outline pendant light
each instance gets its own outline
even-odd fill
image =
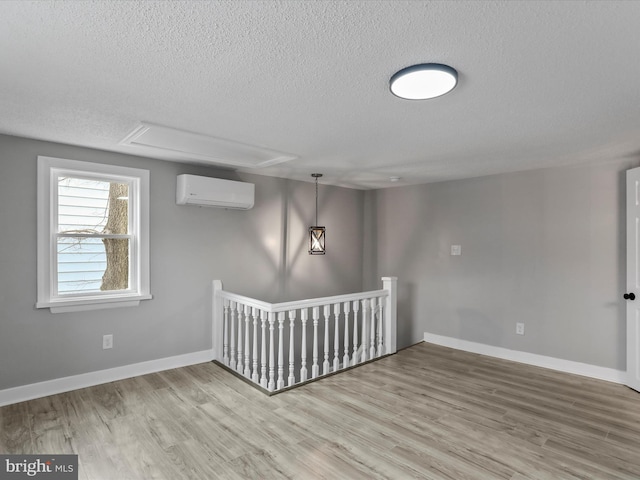
[[[317,226],[318,222],[318,178],[322,177],[323,175],[319,173],[314,173],[311,175],[315,180],[315,210],[316,214],[315,221],[316,225],[309,228],[309,249],[308,253],[311,255],[325,255],[325,226]]]

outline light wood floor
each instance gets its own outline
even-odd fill
[[[211,363],[154,374],[0,408],[0,453],[79,453],[81,480],[168,479],[374,479],[378,478],[465,479],[640,479],[640,394],[622,386],[475,355],[423,343],[381,360],[270,398]]]

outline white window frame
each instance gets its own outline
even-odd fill
[[[149,257],[149,170],[41,156],[38,156],[37,235],[37,299],[36,308],[49,308],[52,313],[58,313],[108,308],[138,306],[141,300],[151,299],[150,288]],[[131,216],[130,267],[129,289],[125,290],[56,295],[57,269],[57,236],[54,227],[57,216],[57,179],[59,175],[130,183],[129,199]]]

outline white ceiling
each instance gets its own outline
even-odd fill
[[[312,181],[311,172],[324,172],[323,183],[359,188],[373,188],[446,180],[559,165],[604,161],[623,157],[640,158],[640,2],[594,1],[523,2],[507,1],[295,1],[36,1],[1,1],[0,9],[0,133],[162,158],[174,157],[119,143],[143,122],[194,132],[297,157],[265,168],[242,168],[255,173]],[[447,63],[459,71],[459,84],[451,94],[425,101],[404,101],[389,93],[388,80],[401,67],[424,62]],[[391,176],[403,177],[398,183],[389,182]]]

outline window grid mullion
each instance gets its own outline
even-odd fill
[[[55,233],[56,238],[95,238],[118,239],[133,239],[135,235],[131,234],[83,234],[61,233]]]

